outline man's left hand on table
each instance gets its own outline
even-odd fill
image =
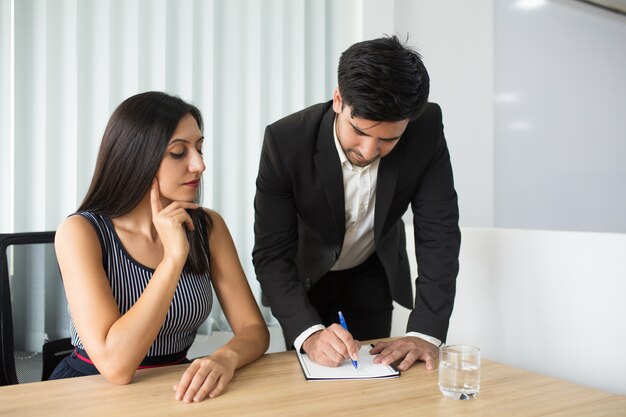
[[[427,371],[435,369],[435,362],[438,356],[439,348],[435,345],[420,338],[411,336],[406,336],[399,339],[388,342],[377,342],[374,347],[370,350],[370,354],[378,354],[373,363],[381,363],[389,365],[403,359],[397,368],[402,371],[407,371],[417,360],[425,362]]]

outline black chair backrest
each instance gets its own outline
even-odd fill
[[[29,233],[0,234],[0,351],[1,355],[0,374],[0,386],[28,382],[40,381],[47,378],[58,362],[72,350],[69,337],[67,304],[57,264],[53,245],[55,232],[35,232]]]

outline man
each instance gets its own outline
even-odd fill
[[[348,358],[358,359],[359,341],[390,336],[393,300],[412,310],[407,326],[407,334],[398,340],[377,343],[370,353],[378,354],[375,362],[389,364],[402,360],[398,368],[406,371],[416,360],[425,361],[427,369],[433,369],[439,346],[445,340],[454,300],[460,241],[457,200],[447,146],[443,133],[441,109],[435,104],[427,103],[430,79],[418,53],[404,45],[394,36],[357,43],[341,54],[338,70],[338,87],[334,92],[332,101],[312,106],[269,125],[266,130],[259,169],[255,202],[255,243],[253,261],[264,296],[282,327],[288,347],[304,350],[314,362],[335,367]],[[402,216],[410,205],[414,215],[415,246],[419,272],[414,307]],[[350,333],[337,324],[338,309],[344,313]]]

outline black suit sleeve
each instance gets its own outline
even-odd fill
[[[423,333],[445,341],[453,307],[456,288],[456,279],[459,267],[458,260],[461,239],[458,223],[458,209],[457,196],[454,188],[451,164],[441,122],[441,110],[437,107],[439,124],[437,137],[434,147],[434,151],[422,178],[411,204],[414,216],[414,225],[416,256],[418,267],[418,277],[416,281],[416,291],[415,306],[409,318],[407,330]]]
[[[290,346],[296,337],[309,327],[322,322],[318,314],[309,302],[305,287],[299,278],[295,262],[298,240],[298,229],[296,209],[293,196],[291,179],[284,168],[279,150],[272,134],[271,125],[266,128],[256,185],[257,187],[254,204],[255,210],[255,244],[253,252],[253,264],[264,295],[269,303],[273,314],[279,321],[283,329],[287,342]]]

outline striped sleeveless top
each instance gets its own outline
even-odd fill
[[[193,342],[198,328],[207,318],[211,310],[213,298],[209,271],[201,276],[184,271],[181,276],[164,322],[146,357],[167,355],[187,351]],[[103,266],[111,287],[112,292],[121,314],[125,314],[134,304],[143,292],[154,272],[154,269],[146,267],[135,260],[126,252],[109,217],[89,212],[83,211],[76,213],[87,219],[93,226],[100,241]],[[70,328],[72,344],[79,349],[85,350],[73,323],[70,310]],[[205,222],[201,222],[200,229],[206,238],[207,234]],[[208,240],[204,238],[201,243],[208,254]]]

